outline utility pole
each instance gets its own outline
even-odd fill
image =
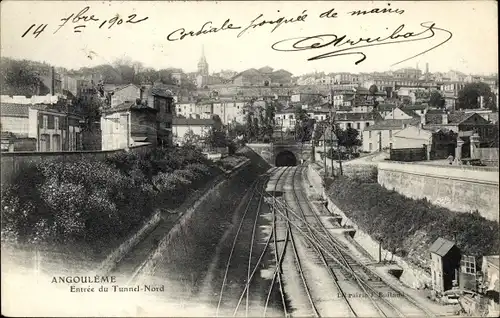
[[[333,88],[331,87],[329,109],[329,115],[331,131],[330,136],[330,149],[333,150],[333,142],[334,124],[335,124],[334,121],[332,110],[334,102],[334,95]],[[334,163],[333,155],[333,151],[331,151],[331,167],[332,165],[331,172],[331,176],[334,177],[334,168],[333,161]]]
[[[325,127],[322,138],[323,140],[323,155],[324,167],[325,177],[327,177],[328,173],[328,171],[326,163],[327,156],[326,147],[326,137],[327,129],[326,125]]]

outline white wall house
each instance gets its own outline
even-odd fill
[[[410,126],[398,132],[393,135],[393,149],[416,148],[422,148],[425,143],[429,148],[432,144],[432,131],[421,128],[418,124],[418,126]]]
[[[375,124],[364,129],[363,134],[363,143],[362,147],[363,151],[368,152],[374,152],[389,148],[393,148],[393,136],[401,131],[407,127],[411,125],[419,125],[419,119],[388,119],[375,123]]]
[[[294,109],[285,109],[283,110],[275,113],[275,119],[276,125],[283,131],[287,131],[285,130],[289,129],[293,130],[295,126],[296,120],[295,116]]]
[[[172,127],[173,139],[174,144],[182,145],[186,134],[191,131],[196,135],[200,137],[204,137],[210,130],[214,126],[214,121],[211,119],[204,119],[182,118],[174,118]]]

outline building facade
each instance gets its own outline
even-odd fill
[[[143,105],[126,102],[109,109],[103,110],[101,119],[102,141],[102,150],[108,150],[123,149],[144,143],[149,143],[155,145],[157,141],[156,120],[156,116],[157,110]]]
[[[173,140],[174,144],[184,145],[186,135],[191,133],[197,136],[201,140],[203,139],[214,125],[214,119],[205,119],[183,118],[174,118],[173,125]]]

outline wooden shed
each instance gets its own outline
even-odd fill
[[[438,292],[443,292],[452,288],[453,286],[453,280],[458,280],[458,271],[460,267],[460,250],[453,242],[440,237],[432,244],[429,250],[431,254],[431,265],[432,285],[432,289]]]

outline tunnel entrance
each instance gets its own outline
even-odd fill
[[[292,152],[288,151],[283,151],[279,153],[278,153],[275,160],[275,164],[277,167],[284,166],[296,166],[297,164],[297,160],[295,156]]]

